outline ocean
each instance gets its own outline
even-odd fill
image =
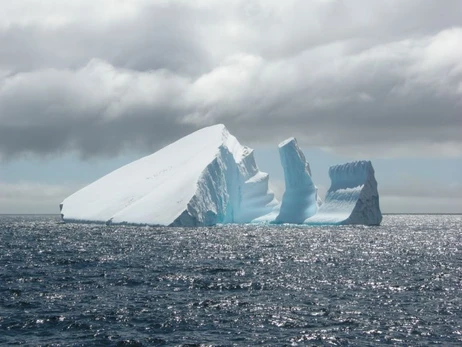
[[[303,346],[330,345],[334,346],[427,345],[457,346],[462,344],[462,215],[385,215],[381,227],[347,226],[324,227],[231,225],[196,229],[70,224],[58,224],[59,216],[34,216],[2,215],[0,219],[0,345],[65,346]]]

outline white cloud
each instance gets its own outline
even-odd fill
[[[84,156],[113,155],[127,148],[153,150],[198,127],[219,122],[225,123],[243,142],[273,145],[289,136],[296,136],[303,147],[314,146],[353,156],[384,157],[408,155],[460,156],[462,145],[460,110],[462,106],[462,15],[459,1],[446,0],[444,7],[434,2],[411,0],[405,2],[393,0],[383,4],[367,1],[225,1],[109,1],[42,1],[21,0],[2,3],[0,19],[0,156],[11,158],[25,154],[42,155],[76,151]],[[445,16],[434,16],[436,9]]]
[[[2,10],[0,13],[0,27],[7,28],[15,26],[31,26],[33,25],[48,28],[58,29],[71,23],[80,22],[82,25],[86,23],[98,23],[98,25],[113,21],[124,20],[135,17],[139,14],[143,7],[149,3],[147,0],[120,0],[116,1],[108,0],[85,0],[71,1],[42,0],[39,2],[32,0],[19,0],[15,1],[1,1]],[[168,2],[160,0],[159,4]]]
[[[330,60],[325,57],[343,50],[334,44],[303,52],[298,55],[275,61],[244,53],[230,56],[210,71],[195,78],[186,77],[166,69],[139,71],[114,66],[100,59],[92,59],[83,68],[73,69],[48,68],[4,76],[0,85],[1,151],[5,156],[23,153],[43,153],[71,150],[79,151],[84,155],[115,153],[129,145],[154,146],[173,140],[165,135],[165,128],[179,128],[169,132],[177,137],[188,129],[220,122],[226,123],[237,136],[248,142],[256,141],[274,144],[274,136],[285,137],[295,135],[303,145],[322,147],[343,153],[385,157],[403,154],[460,156],[462,146],[459,87],[462,80],[461,46],[462,28],[445,30],[433,36],[378,45],[355,54],[339,55]],[[44,128],[66,136],[47,138],[41,132]],[[17,137],[30,131],[28,141],[18,142]],[[435,46],[446,48],[447,54],[435,54]],[[89,126],[97,138],[88,138]]]

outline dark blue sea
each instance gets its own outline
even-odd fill
[[[0,345],[61,346],[283,346],[330,345],[334,346],[425,345],[462,346],[462,215],[385,215],[381,227],[228,226],[196,229],[60,224],[57,216],[5,216],[0,216]]]

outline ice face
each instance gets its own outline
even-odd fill
[[[192,217],[197,221],[195,225],[212,225],[224,223],[247,223],[260,216],[269,212],[278,203],[268,186],[269,180],[268,174],[260,171],[255,161],[252,149],[240,145],[236,138],[225,131],[224,136],[224,143],[214,161],[206,167],[198,181],[196,193],[188,205],[187,210]],[[185,224],[174,221],[173,225],[181,225]]]
[[[347,224],[380,225],[382,217],[379,205],[379,197],[377,189],[377,183],[375,179],[374,170],[370,161],[359,161],[342,165],[333,166],[329,170],[329,175],[331,179],[331,186],[327,193],[324,203],[320,208],[317,214],[312,217],[307,219],[304,223],[313,225],[326,224]]]
[[[306,161],[304,154],[299,147],[295,138],[290,138],[280,143],[279,148],[280,157],[284,172],[285,184],[285,192],[283,196],[279,212],[274,222],[277,223],[302,223],[308,218],[316,214],[318,207],[318,200],[317,189],[311,178],[311,173],[309,165]]]
[[[251,149],[240,145],[236,138],[230,134],[224,125],[216,125],[202,129],[179,140],[151,155],[138,160],[112,172],[63,200],[61,213],[65,221],[139,224],[160,225],[191,226],[213,225],[219,223],[244,223],[271,211],[277,202],[268,187],[268,175],[259,171]]]

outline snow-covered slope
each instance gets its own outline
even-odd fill
[[[285,191],[282,200],[279,212],[274,222],[277,223],[302,223],[308,218],[316,214],[318,207],[318,199],[317,188],[314,184],[311,178],[311,173],[309,165],[295,138],[289,138],[279,144],[279,150],[281,162],[284,171],[285,185]]]
[[[219,223],[245,223],[271,211],[277,203],[272,192],[268,188],[268,175],[259,171],[254,158],[252,149],[240,145],[236,138],[230,134],[224,125],[215,125],[195,132],[169,145],[155,153],[128,164],[112,172],[63,200],[61,213],[65,221],[143,224],[158,225],[192,226],[211,225]]]
[[[320,208],[317,214],[305,221],[306,224],[347,224],[380,225],[382,217],[379,205],[379,197],[377,189],[377,183],[374,174],[374,170],[370,161],[359,161],[340,165],[334,166],[329,169],[329,175],[331,179],[331,186],[327,193],[324,203]]]

